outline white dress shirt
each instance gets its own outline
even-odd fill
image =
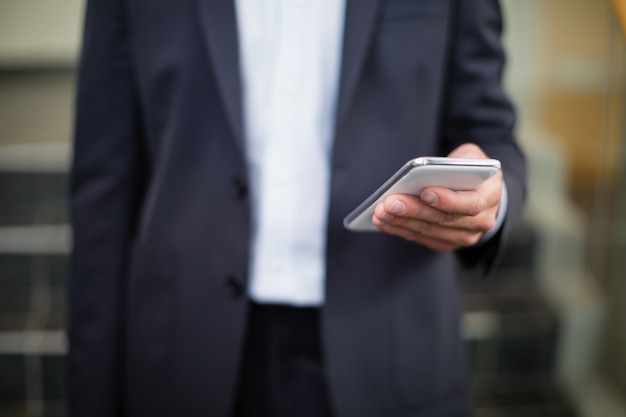
[[[324,300],[326,226],[329,201],[330,159],[335,118],[343,31],[345,0],[236,0],[236,8],[239,34],[247,160],[251,184],[253,227],[249,296],[255,301],[298,305],[321,305]]]

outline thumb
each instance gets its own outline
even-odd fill
[[[480,159],[487,158],[487,155],[483,152],[481,148],[475,144],[471,143],[467,143],[460,146],[451,152],[447,157],[460,158],[469,158]]]

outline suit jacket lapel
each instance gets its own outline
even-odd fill
[[[242,100],[240,74],[239,51],[235,5],[233,0],[197,0],[199,22],[207,48],[209,56],[209,61],[213,67],[216,77],[216,81],[224,103],[227,116],[232,127],[234,135],[242,151],[244,150],[243,129]]]
[[[237,24],[233,0],[196,0],[200,25],[207,46],[208,54],[216,75],[216,80],[224,102],[227,115],[237,141],[244,150],[243,131],[242,94],[240,75],[239,48],[238,42]],[[349,107],[372,34],[373,26],[379,0],[347,0],[340,80],[340,86],[337,116],[337,126],[342,121]]]
[[[367,48],[371,40],[372,34],[377,8],[380,0],[346,0],[346,6],[344,36],[342,56],[342,66],[340,78],[340,87],[337,116],[337,126],[339,126],[347,111],[353,96],[367,50]]]

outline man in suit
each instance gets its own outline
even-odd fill
[[[501,17],[497,0],[334,0],[329,2],[226,0],[89,0],[79,81],[71,195],[74,246],[70,287],[69,364],[71,410],[74,416],[386,416],[455,417],[469,414],[468,386],[460,334],[457,274],[461,268],[490,269],[520,211],[524,192],[525,162],[511,135],[515,115],[499,83],[504,57],[499,40]],[[344,229],[342,218],[410,158],[427,155],[501,159],[504,172],[469,193],[429,187],[419,196],[392,195],[376,208],[373,221],[381,232],[357,233]]]

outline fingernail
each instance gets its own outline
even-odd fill
[[[388,222],[394,218],[395,217],[384,209],[384,203],[382,203],[382,202],[378,204],[376,208],[375,213],[382,213],[379,215],[375,215],[379,218],[378,219],[384,222]]]
[[[406,206],[402,201],[396,200],[390,205],[388,212],[394,215],[399,215],[404,213],[406,209]]]
[[[382,215],[380,219],[381,220],[385,222],[388,222],[394,218],[394,216],[386,212]]]
[[[438,202],[438,196],[435,192],[431,191],[428,191],[422,196],[422,200],[426,203],[430,205],[436,205]]]

